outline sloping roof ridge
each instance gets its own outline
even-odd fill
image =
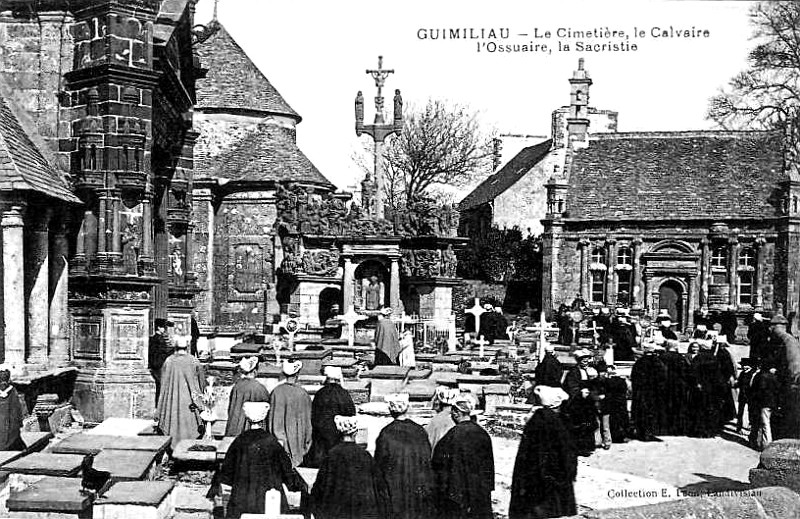
[[[704,137],[715,138],[735,138],[758,137],[765,137],[773,135],[779,135],[779,132],[767,130],[682,130],[680,131],[643,131],[621,132],[598,133],[589,135],[589,140],[617,140],[641,138],[665,139],[692,138]]]
[[[522,149],[500,169],[488,177],[459,202],[459,210],[465,210],[475,207],[495,198],[512,186],[521,178],[520,173],[526,172],[542,160],[552,147],[553,139],[549,139]],[[512,182],[498,190],[492,187],[504,180]],[[511,177],[519,176],[516,180]]]

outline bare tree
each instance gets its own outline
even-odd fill
[[[757,44],[748,57],[749,68],[733,78],[726,89],[711,99],[707,116],[728,130],[745,128],[777,130],[784,132],[792,158],[796,159],[800,139],[800,4],[796,2],[770,1],[756,4],[750,14]]]
[[[399,202],[409,203],[425,197],[434,187],[449,184],[459,185],[468,183],[475,175],[491,170],[492,138],[482,133],[476,113],[471,112],[464,106],[449,106],[438,100],[429,100],[421,111],[410,110],[405,114],[403,132],[388,141],[384,154],[386,177],[387,198],[391,195]],[[403,200],[397,200],[397,194],[401,189]]]

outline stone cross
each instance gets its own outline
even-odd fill
[[[346,314],[335,317],[344,322],[347,326],[348,346],[353,349],[354,346],[354,327],[357,322],[367,319],[367,316],[355,312],[353,305],[350,305],[348,312]]]
[[[284,329],[286,330],[288,337],[289,350],[294,352],[294,344],[295,336],[298,331],[299,327],[298,322],[294,319],[288,319],[284,325]]]
[[[480,305],[480,299],[476,297],[474,305],[472,308],[466,310],[465,313],[474,315],[475,321],[475,331],[476,337],[480,330],[480,316],[487,311]]]
[[[593,345],[597,345],[599,342],[599,334],[598,332],[604,328],[602,327],[598,327],[595,320],[592,320],[593,340]]]
[[[381,124],[384,122],[383,115],[383,104],[382,89],[385,84],[385,81],[389,74],[394,73],[394,69],[382,69],[382,63],[383,59],[381,55],[378,58],[378,70],[366,70],[366,73],[372,76],[375,81],[375,84],[377,88],[377,95],[375,98],[376,113],[375,118],[375,124]]]
[[[485,353],[484,348],[485,346],[489,344],[489,341],[485,340],[483,335],[480,335],[480,339],[475,341],[474,342],[479,345],[480,349],[479,350],[479,357],[483,358]]]
[[[546,321],[544,312],[540,312],[540,320],[537,326],[526,327],[526,331],[535,332],[539,332],[539,340],[537,348],[537,357],[540,361],[544,358],[545,352],[545,348],[547,344],[546,335],[545,337],[546,332],[556,332],[560,330],[556,327],[553,327]]]

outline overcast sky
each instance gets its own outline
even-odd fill
[[[420,106],[430,97],[467,105],[480,113],[485,128],[508,134],[550,135],[550,111],[569,102],[569,79],[581,56],[594,82],[590,94],[591,106],[619,111],[619,131],[712,129],[712,123],[705,119],[708,98],[724,86],[730,77],[744,69],[747,52],[753,45],[748,15],[749,1],[633,1],[411,0],[390,2],[382,0],[219,0],[219,20],[303,119],[298,128],[298,142],[302,150],[331,181],[343,188],[355,184],[361,174],[350,158],[360,142],[355,135],[353,103],[357,90],[364,90],[367,123],[372,120],[375,85],[364,69],[377,67],[377,55],[384,55],[384,67],[396,70],[386,81],[386,106],[391,111],[394,88],[401,89],[406,106]],[[508,39],[421,39],[425,31],[459,29],[509,30]],[[488,53],[492,41],[501,46],[531,43],[547,43],[553,52]],[[627,38],[558,38],[557,29],[576,31],[608,30],[625,31]],[[577,52],[574,45],[579,42],[637,45],[639,50],[623,52]],[[709,37],[681,38],[653,37],[654,26],[667,31],[671,28],[707,30]],[[200,0],[195,23],[206,23],[211,17],[214,0]],[[559,41],[571,44],[571,51],[557,51]],[[549,30],[552,38],[532,38],[536,29],[540,35]],[[633,37],[634,27],[646,33],[644,38]],[[504,150],[504,160],[510,159],[512,144]]]

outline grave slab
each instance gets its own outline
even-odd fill
[[[53,453],[76,454],[90,454],[104,449],[135,450],[153,451],[159,453],[165,452],[171,441],[170,436],[123,436],[91,435],[83,432],[71,436],[54,445],[52,449]]]
[[[458,386],[458,378],[465,375],[457,372],[436,371],[432,374],[431,378],[438,385],[448,386],[453,388]]]
[[[393,366],[379,365],[381,366],[376,366],[362,375],[363,378],[378,379],[403,380],[410,373],[411,369],[410,367]]]
[[[43,450],[49,443],[53,436],[52,432],[21,432],[21,438],[26,446],[26,452],[37,452]]]
[[[68,477],[75,476],[80,470],[83,459],[83,455],[69,454],[62,454],[44,453],[40,452],[38,453],[32,453],[24,457],[18,459],[3,466],[3,470],[13,474],[25,474],[64,477]]]
[[[344,381],[342,385],[348,392],[356,405],[369,401],[372,388],[372,382],[368,380],[357,380],[355,381]]]
[[[435,393],[437,385],[435,381],[427,379],[429,380],[423,380],[413,381],[406,386],[402,391],[409,394],[409,400],[417,402],[422,401],[431,401]]]
[[[224,460],[225,457],[235,437],[231,436],[226,436],[220,440],[218,446],[217,444],[216,459],[219,461]]]
[[[157,470],[158,461],[161,455],[154,451],[133,451],[113,449],[104,449],[95,458],[93,467],[98,470],[111,472],[112,480],[119,481],[136,481],[153,479]]]
[[[374,379],[372,382],[369,398],[370,402],[382,402],[387,395],[405,391],[408,385],[404,383],[402,379]]]
[[[108,418],[94,428],[86,431],[87,434],[94,435],[127,436],[137,436],[143,434],[152,434],[156,423],[150,420],[123,418]]]
[[[172,453],[173,458],[180,461],[203,462],[211,463],[217,460],[217,449],[221,440],[209,440],[187,439],[179,441]],[[208,447],[208,450],[191,450],[195,446]]]
[[[18,459],[25,455],[25,451],[0,451],[0,466],[2,466]]]
[[[125,481],[115,483],[105,494],[94,503],[93,512],[93,519],[168,519],[174,516],[174,499],[172,495],[174,483],[161,481],[157,482]]]
[[[490,384],[483,387],[483,391],[485,406],[485,410],[486,414],[495,414],[497,405],[507,404],[512,402],[511,392],[511,388],[510,384]]]
[[[12,491],[7,502],[8,510],[14,512],[29,512],[62,514],[75,517],[91,517],[91,511],[92,497],[81,494],[81,478],[45,477],[24,490],[20,491]]]

